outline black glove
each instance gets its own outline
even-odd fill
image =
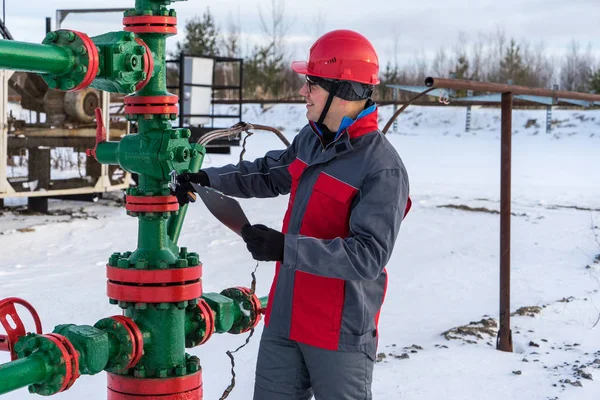
[[[172,194],[177,197],[180,207],[190,202],[195,202],[196,199],[194,193],[195,191],[191,183],[199,184],[201,186],[206,186],[210,187],[210,182],[208,176],[204,171],[201,170],[197,173],[182,173],[176,177],[178,184],[174,193]]]
[[[260,261],[283,261],[285,238],[284,234],[276,230],[272,229],[260,224],[255,225],[247,225],[243,227],[241,231],[242,237],[254,259]]]

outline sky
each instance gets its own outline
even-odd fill
[[[599,0],[480,0],[476,1],[458,0],[422,0],[418,1],[360,0],[306,0],[302,1],[278,0],[284,3],[285,17],[289,24],[287,45],[290,59],[304,59],[312,42],[321,34],[329,30],[345,28],[359,31],[371,40],[379,53],[381,65],[396,61],[401,65],[421,54],[430,60],[441,47],[449,49],[457,45],[461,31],[472,41],[481,33],[490,34],[502,29],[508,37],[525,38],[533,45],[543,41],[548,53],[559,56],[564,54],[572,41],[577,41],[583,49],[590,45],[596,59],[600,53],[600,25],[597,20],[600,4]],[[204,12],[208,6],[222,30],[227,30],[229,20],[239,20],[247,48],[262,37],[259,10],[268,16],[272,0],[222,0],[211,2],[193,0],[171,4],[178,12],[180,28],[189,19]],[[54,18],[57,9],[81,8],[82,2],[70,0],[51,1],[41,0],[4,0],[6,4],[6,23],[16,40],[38,42],[42,41],[45,31],[45,17]],[[70,15],[61,26],[67,28],[81,30],[93,35],[121,29],[121,13],[112,14]],[[85,6],[91,8],[133,7],[134,1],[86,0]],[[174,49],[176,41],[182,38],[181,32],[168,42],[168,49]]]

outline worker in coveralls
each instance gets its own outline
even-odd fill
[[[378,110],[370,97],[378,80],[379,64],[375,49],[364,36],[350,30],[336,30],[323,35],[311,47],[308,61],[292,62],[292,69],[307,78],[299,93],[306,99],[308,124],[301,130],[287,149],[270,151],[262,158],[179,176],[178,198],[186,203],[192,182],[211,187],[228,195],[244,198],[264,198],[290,194],[289,202],[280,231],[261,225],[247,225],[241,234],[255,260],[276,262],[275,275],[270,292],[258,357],[254,393],[254,400],[310,399],[314,395],[317,400],[371,399],[371,385],[378,338],[377,326],[388,278],[385,266],[390,258],[403,217],[410,207],[408,175],[399,155],[378,128]]]

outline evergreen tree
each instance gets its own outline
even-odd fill
[[[596,94],[600,94],[600,67],[599,69],[592,73],[591,76],[589,86],[590,90],[594,91]]]
[[[506,83],[507,81],[512,80],[512,83],[516,85],[521,85],[526,84],[528,69],[524,63],[521,54],[520,47],[513,38],[510,43],[506,48],[504,56],[500,63],[499,79],[502,83]]]
[[[218,44],[219,40],[220,32],[208,7],[206,11],[202,16],[196,16],[190,20],[185,25],[185,37],[182,43],[177,43],[177,50],[175,55],[178,56],[182,53],[194,56],[218,56],[220,53]]]

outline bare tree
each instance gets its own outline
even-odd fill
[[[239,57],[241,54],[241,21],[239,11],[236,18],[229,12],[227,27],[223,35],[222,42],[223,52],[225,56],[230,57]]]
[[[321,8],[319,8],[319,9],[316,16],[313,21],[312,26],[312,30],[311,35],[315,34],[314,35],[315,39],[319,37],[325,33],[326,17]]]
[[[445,51],[444,47],[440,47],[437,52],[433,60],[432,65],[432,70],[435,75],[439,77],[447,77],[451,69],[452,69],[450,57]]]
[[[560,87],[564,90],[586,92],[590,90],[590,81],[592,77],[593,66],[594,64],[593,57],[591,51],[591,47],[590,45],[585,53],[580,50],[579,45],[576,41],[572,41],[568,52],[563,59],[560,75]]]
[[[285,56],[285,38],[291,27],[291,24],[286,20],[285,11],[285,0],[271,0],[270,14],[270,18],[265,16],[260,5],[258,7],[261,26],[263,32],[269,39],[269,43],[273,48],[273,52],[276,58],[279,55]]]
[[[285,38],[291,27],[285,15],[285,0],[271,0],[271,6],[266,16],[259,4],[259,15],[262,29],[267,39],[267,43],[255,46],[250,53],[245,62],[245,90],[249,95],[267,98],[286,98],[295,96],[302,83],[297,74],[290,73],[289,59],[290,55],[286,47]]]
[[[529,86],[548,88],[552,86],[556,72],[555,62],[552,57],[548,56],[546,53],[546,46],[542,41],[533,46],[532,46],[526,41],[522,40],[523,58],[524,64],[528,66],[528,78],[525,84]]]

